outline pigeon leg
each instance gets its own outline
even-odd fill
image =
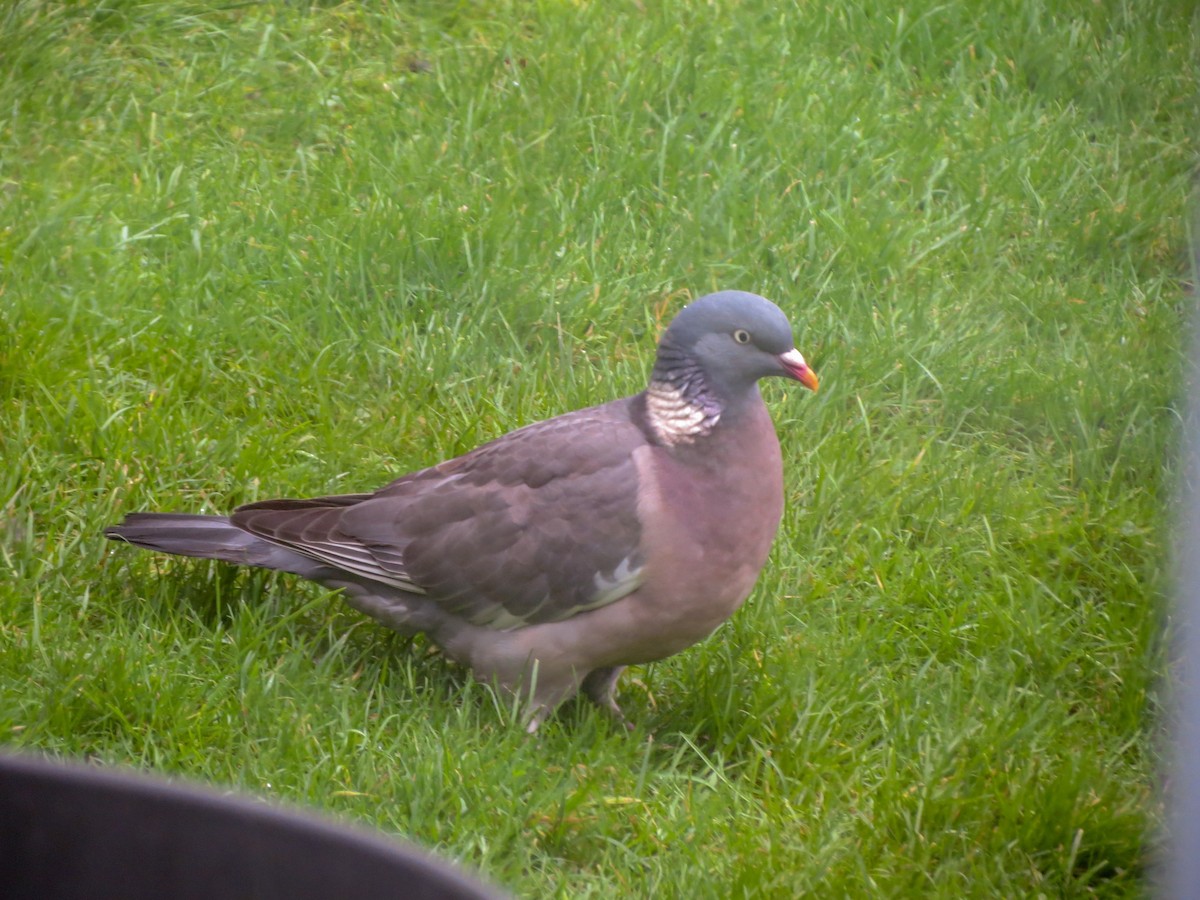
[[[632,730],[633,726],[626,718],[615,699],[616,684],[625,666],[612,666],[591,671],[582,682],[581,689],[588,698],[611,715],[616,721],[628,730]]]

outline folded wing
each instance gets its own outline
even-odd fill
[[[363,578],[426,597],[473,624],[500,629],[564,620],[579,612],[613,602],[637,588],[642,575],[641,527],[637,512],[638,481],[632,452],[646,442],[624,400],[529,425],[458,458],[404,477],[372,494],[262,502],[238,508],[231,518],[236,527]]]

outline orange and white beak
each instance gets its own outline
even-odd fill
[[[793,378],[814,392],[818,390],[819,381],[817,375],[807,364],[805,360],[798,350],[793,349],[777,356],[785,371],[786,375]]]

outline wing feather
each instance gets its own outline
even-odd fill
[[[642,578],[641,527],[637,514],[638,481],[632,453],[646,438],[633,422],[627,399],[550,419],[510,433],[463,456],[398,479],[373,494],[344,495],[306,500],[267,501],[238,508],[231,521],[256,535],[363,578],[427,596],[448,611],[482,626],[505,629],[541,622],[558,621],[614,601],[636,589]]]

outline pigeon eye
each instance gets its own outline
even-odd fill
[[[750,342],[751,338],[749,332],[743,329],[738,329],[733,332],[733,336],[736,342],[740,344],[746,344]]]

